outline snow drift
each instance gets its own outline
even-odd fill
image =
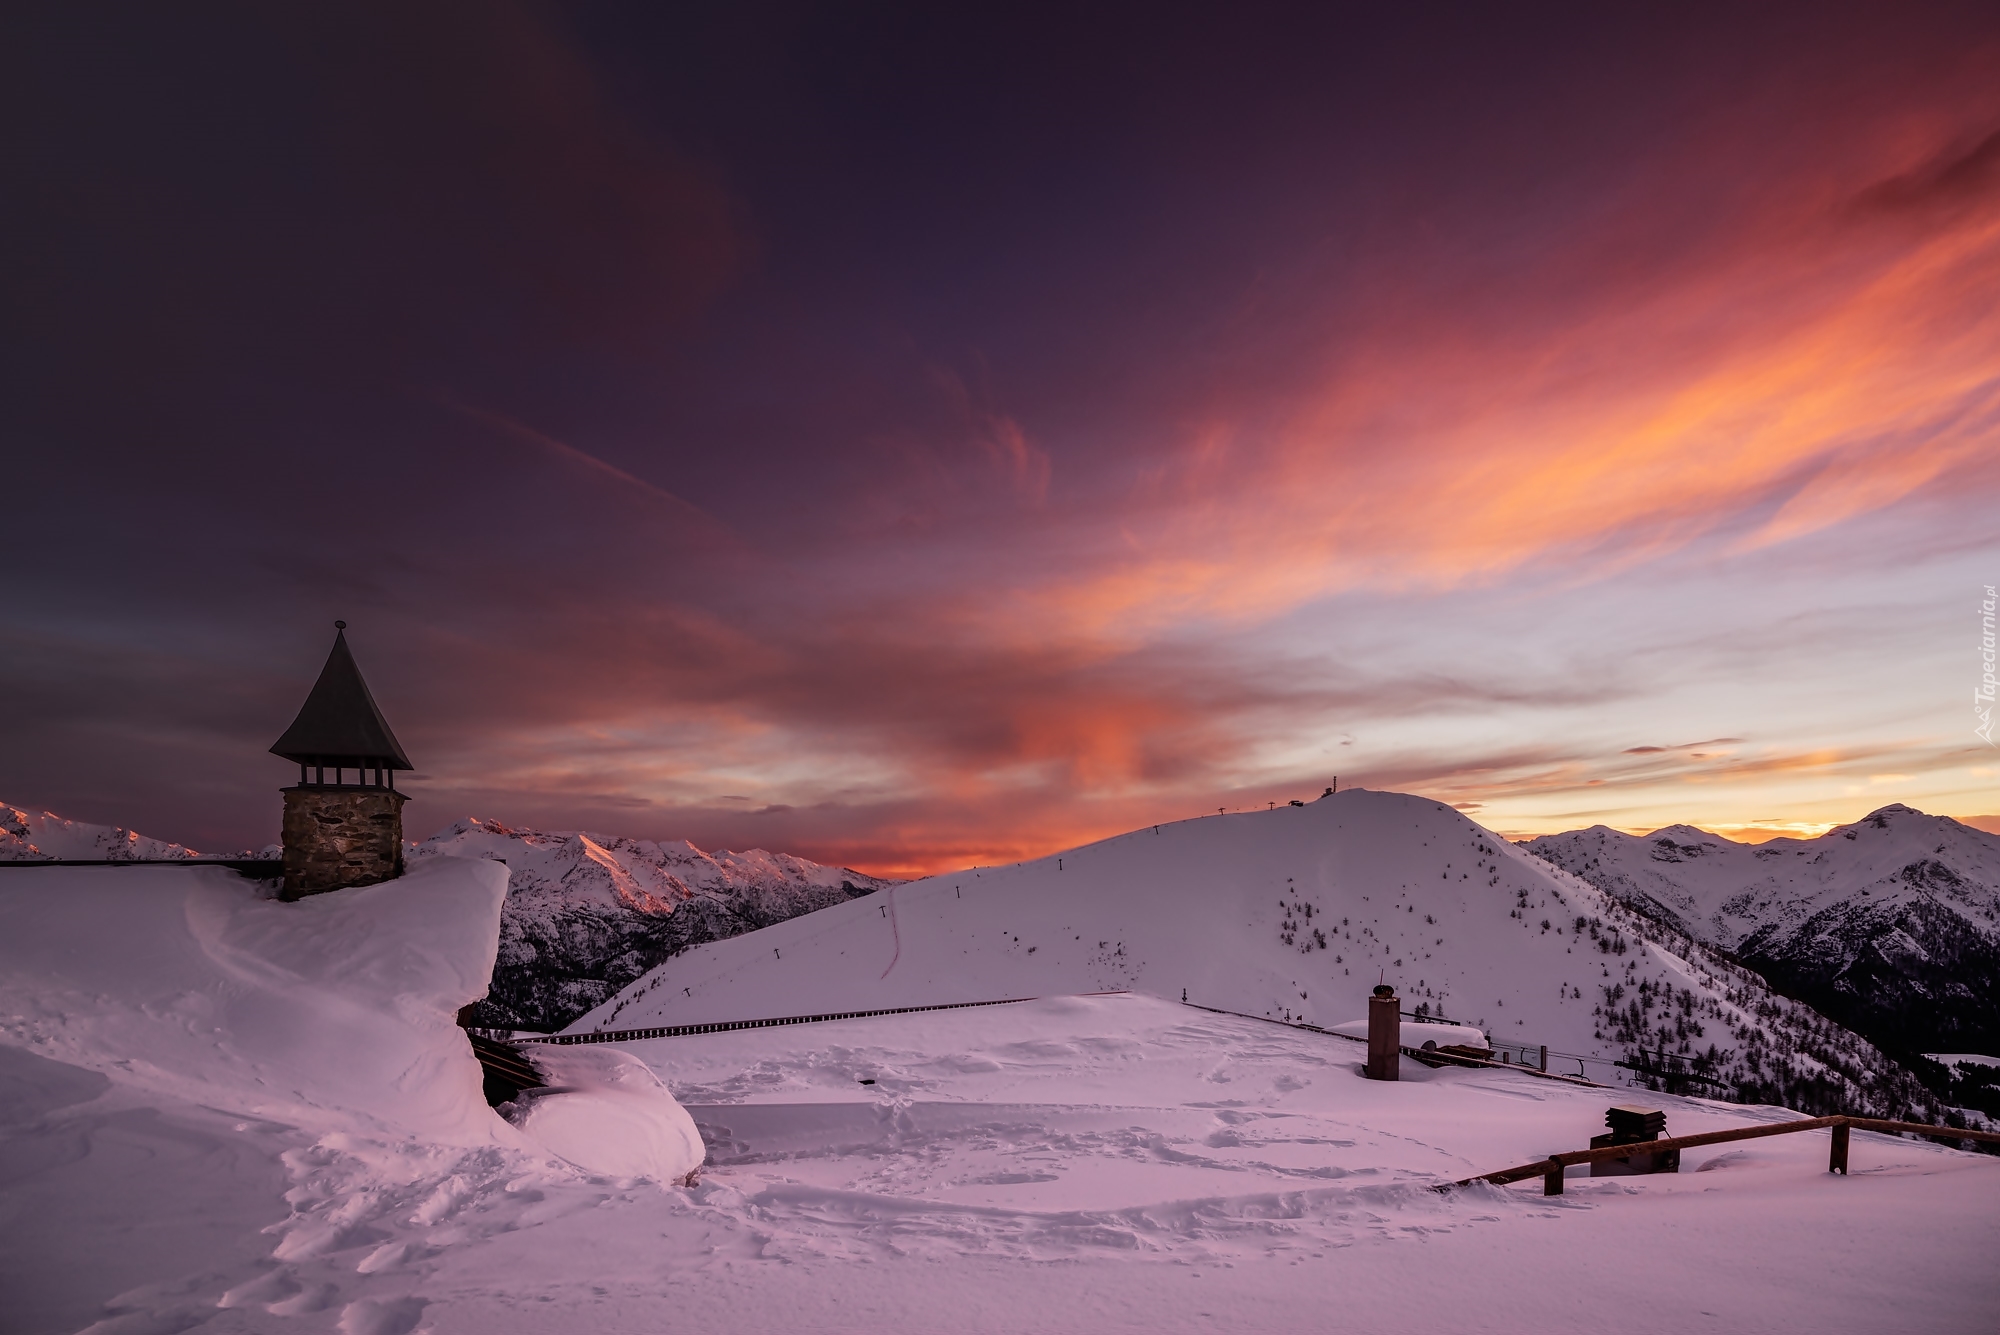
[[[529,1056],[550,1081],[547,1088],[523,1091],[506,1111],[511,1122],[565,1160],[592,1171],[623,1177],[649,1177],[662,1181],[685,1177],[700,1165],[706,1152],[696,1125],[649,1066],[627,1053],[611,1047],[537,1047]]]
[[[518,1210],[495,1209],[522,1175],[562,1178],[550,1152],[591,1171],[670,1181],[698,1166],[703,1151],[690,1121],[650,1071],[615,1053],[558,1060],[574,1076],[540,1095],[516,1130],[486,1106],[480,1069],[455,1014],[487,990],[508,874],[495,862],[435,856],[394,881],[281,904],[256,884],[218,867],[14,869],[0,887],[0,1099],[8,1245],[0,1250],[0,1290],[10,1294],[10,1329],[76,1329],[124,1289],[144,1329],[183,1329],[220,1307],[255,1305],[285,1316],[325,1309],[362,1273],[388,1276],[435,1244],[409,1241],[468,1211],[494,1229],[514,1228]],[[145,1285],[198,1271],[226,1290],[193,1305]],[[347,1327],[371,1327],[380,1294],[354,1294]]]
[[[215,868],[61,869],[10,872],[0,887],[7,919],[0,1001],[10,1018],[10,1040],[49,1057],[93,1068],[121,1062],[117,1076],[190,1101],[230,1098],[246,1112],[291,1122],[330,1118],[460,1143],[490,1143],[494,1119],[481,1094],[480,1073],[454,1014],[485,992],[506,882],[504,868],[465,860],[437,860],[399,880],[285,904],[260,896],[252,882]]]

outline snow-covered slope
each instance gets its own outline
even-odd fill
[[[1984,1332],[1992,1323],[2000,1161],[1858,1131],[1851,1178],[1827,1175],[1824,1132],[1690,1150],[1678,1175],[1572,1180],[1554,1201],[1535,1183],[1434,1192],[1433,1185],[1582,1144],[1629,1095],[1494,1070],[1426,1070],[1407,1060],[1398,1084],[1361,1079],[1358,1043],[1140,995],[1080,997],[542,1052],[552,1080],[577,1092],[540,1095],[515,1127],[488,1112],[454,1009],[482,989],[499,928],[502,875],[490,862],[431,856],[398,881],[281,905],[220,868],[21,869],[0,880],[0,1286],[8,1335],[507,1334],[820,1331],[1286,1333],[1342,1322],[1385,1335],[1461,1330],[1677,1335],[1689,1329]],[[1787,1111],[1648,1094],[1678,1133],[1779,1121]],[[655,1161],[687,1144],[668,1090],[700,1120],[713,1158],[696,1186],[679,1185]],[[1541,931],[1496,913],[1494,945]]]
[[[1688,935],[1731,952],[1785,990],[1893,1051],[2000,1051],[2000,837],[1896,804],[1814,839],[1740,844],[1689,826],[1670,826],[1641,838],[1598,827],[1527,841],[1522,847]]]
[[[504,861],[511,874],[492,989],[473,1014],[477,1023],[495,1028],[552,1031],[564,1026],[658,964],[691,946],[732,936],[869,893],[889,883],[854,872],[762,850],[707,853],[685,841],[656,842],[578,832],[544,832],[467,818],[411,848],[412,863],[437,854]]]
[[[33,813],[0,802],[0,861],[91,860],[125,861],[155,859],[184,859],[211,856],[178,844],[147,837],[127,829],[67,820],[49,812]],[[276,845],[263,850],[234,852],[225,856],[242,858],[275,857],[280,853]]]
[[[1770,992],[1754,974],[1731,967],[1430,799],[1354,789],[1307,805],[1151,827],[1035,862],[942,875],[688,952],[657,968],[576,1023],[575,1030],[624,1029],[783,1015],[1127,989],[1257,1016],[1331,1026],[1362,1017],[1367,993],[1381,979],[1396,985],[1407,1009],[1476,1025],[1509,1050],[1551,1048],[1554,1066],[1600,1079],[1634,1079],[1616,1060],[1648,1068],[1679,1064],[1757,1099],[1803,1106],[1902,1110],[1924,1106],[1915,1080],[1864,1042]]]

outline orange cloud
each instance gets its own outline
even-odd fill
[[[1351,588],[1431,590],[1485,582],[1534,564],[1564,561],[1601,576],[1721,533],[1734,552],[1790,541],[1881,508],[2000,450],[2000,184],[1976,193],[1949,162],[1928,174],[1954,181],[1952,210],[1918,216],[1855,205],[1880,193],[1881,161],[1863,158],[1841,191],[1795,182],[1716,252],[1636,292],[1614,286],[1536,321],[1397,310],[1362,350],[1333,349],[1324,385],[1258,439],[1231,419],[1248,406],[1225,402],[1179,453],[1136,486],[1116,543],[1087,549],[1073,567],[1011,589],[979,619],[1004,642],[1044,638],[1129,645],[1191,620],[1255,621]],[[1576,287],[1557,259],[1547,277],[1552,290]],[[1927,171],[1905,163],[1892,182]]]

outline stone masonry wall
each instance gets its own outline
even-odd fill
[[[282,898],[293,901],[305,895],[382,882],[402,874],[402,809],[406,795],[387,789],[306,786],[284,789],[283,851],[285,876]]]

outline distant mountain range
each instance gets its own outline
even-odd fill
[[[163,859],[217,858],[252,859],[280,857],[281,849],[276,844],[260,850],[242,850],[226,853],[203,853],[178,844],[144,836],[128,829],[67,820],[48,812],[33,813],[0,802],[0,862],[60,860],[82,860],[137,861]]]
[[[1524,841],[1522,849],[1595,885],[1621,903],[1721,951],[1763,975],[1781,992],[1801,1000],[1921,1070],[1925,1053],[2000,1053],[2000,837],[1896,803],[1814,839],[1741,844],[1684,824],[1633,837],[1601,826]]]
[[[444,854],[500,860],[512,874],[502,919],[499,955],[489,996],[472,1014],[474,1024],[496,1028],[550,1031],[560,1029],[660,963],[694,945],[733,936],[881,889],[891,882],[764,850],[708,853],[685,841],[658,842],[578,832],[544,832],[469,818],[412,847],[411,859]]]

